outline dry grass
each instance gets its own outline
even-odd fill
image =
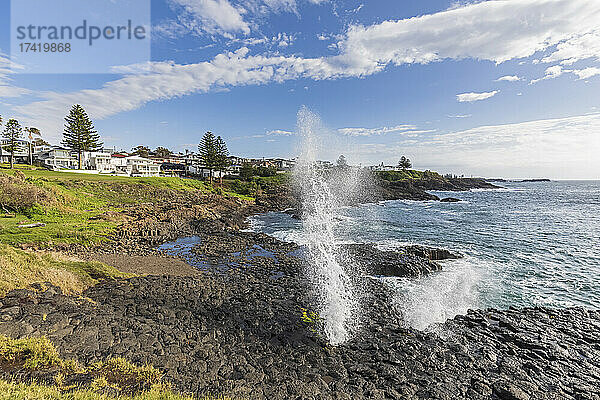
[[[126,278],[133,275],[121,273],[114,268],[102,263],[91,261],[84,261],[48,253],[36,253],[17,249],[7,245],[0,244],[0,296],[5,295],[8,291],[18,288],[24,288],[34,283],[40,283],[49,282],[62,288],[65,293],[77,294],[101,280],[106,279]]]
[[[46,372],[53,375],[54,385],[42,385],[35,382],[8,382],[0,379],[0,400],[17,399],[40,400],[52,399],[57,400],[90,400],[94,399],[107,400],[117,399],[124,400],[194,400],[194,398],[177,394],[171,391],[169,384],[162,381],[162,373],[151,366],[137,366],[122,358],[115,358],[96,363],[88,367],[82,367],[72,360],[61,359],[52,343],[46,337],[36,338],[12,339],[0,334],[0,365],[5,372],[18,371],[21,377],[23,371],[34,372]],[[75,387],[64,383],[81,376],[90,378],[74,380],[82,382],[92,382],[84,386]],[[199,400],[226,400],[225,398],[207,397]],[[105,393],[119,393],[116,397]]]
[[[162,391],[158,389],[154,389],[148,392],[132,396],[123,396],[115,397],[100,393],[91,389],[74,390],[66,392],[56,387],[52,387],[35,384],[15,383],[0,380],[0,400],[15,400],[19,399],[36,400],[133,400],[195,400],[191,397],[179,395],[169,391]]]
[[[0,174],[0,211],[8,212],[27,213],[36,205],[44,204],[49,205],[54,203],[54,197],[52,193],[47,190],[25,183],[25,177],[22,172],[17,171],[14,176]]]

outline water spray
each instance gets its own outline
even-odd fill
[[[333,345],[343,343],[351,337],[358,306],[351,277],[341,261],[341,253],[336,241],[334,230],[335,221],[340,205],[340,197],[328,182],[326,169],[318,163],[317,157],[320,147],[320,119],[313,113],[304,107],[298,113],[298,132],[302,140],[302,151],[294,171],[294,181],[300,193],[303,207],[303,228],[309,266],[307,274],[317,306],[317,310],[322,322],[322,328],[327,339]]]

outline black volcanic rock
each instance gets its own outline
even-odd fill
[[[440,200],[440,202],[445,202],[450,203],[459,202],[462,200],[455,198],[451,197],[447,197]]]
[[[363,273],[381,276],[412,277],[416,277],[426,275],[432,272],[439,271],[443,268],[436,261],[460,258],[460,255],[456,254],[444,249],[431,248],[417,245],[407,246],[393,250],[383,251],[371,244],[349,244],[342,246],[344,250],[351,259],[358,263]]]
[[[363,293],[360,327],[351,340],[342,345],[330,346],[314,331],[315,325],[302,321],[302,307],[309,307],[308,288],[301,275],[286,275],[278,279],[257,275],[253,269],[241,269],[225,274],[206,274],[196,277],[172,277],[150,276],[105,282],[88,289],[82,297],[66,296],[57,288],[48,285],[46,290],[14,290],[1,300],[0,308],[0,333],[16,337],[47,335],[63,357],[76,359],[85,364],[119,355],[139,364],[149,363],[161,369],[177,391],[199,395],[220,394],[235,398],[266,399],[519,399],[596,399],[600,386],[600,312],[581,308],[557,309],[539,308],[470,311],[436,327],[435,333],[426,333],[404,327],[399,312],[395,309],[392,292],[377,280],[365,279],[360,283]],[[274,265],[264,260],[253,267],[267,269]],[[1,376],[6,379],[12,376],[2,371]],[[26,370],[20,377],[27,379]]]

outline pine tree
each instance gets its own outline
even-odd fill
[[[217,164],[217,152],[216,139],[212,132],[208,131],[202,138],[198,147],[199,154],[201,163],[205,167],[209,169],[209,176],[211,185],[213,176],[212,174],[213,168],[215,168]]]
[[[9,119],[6,124],[5,129],[2,136],[6,140],[6,144],[2,147],[11,154],[10,159],[10,168],[13,169],[14,165],[14,153],[20,150],[21,146],[20,140],[22,135],[22,128],[19,123],[16,119]]]
[[[404,156],[402,156],[399,161],[398,166],[404,170],[405,170],[412,167],[412,164],[410,160]]]
[[[81,105],[77,104],[70,109],[69,116],[65,117],[64,139],[62,143],[68,148],[78,153],[78,168],[82,169],[82,156],[84,151],[95,151],[100,149],[103,144],[100,140],[99,136],[86,112]]]
[[[171,156],[172,154],[172,153],[168,148],[162,147],[157,147],[154,152],[154,154],[158,157],[163,158],[167,158]]]
[[[224,172],[229,165],[229,158],[228,160],[229,152],[227,146],[224,140],[219,136],[218,136],[216,140],[216,168],[221,172],[220,177],[220,182],[222,185],[222,177]]]
[[[132,149],[132,154],[145,158],[148,158],[150,154],[151,150],[147,146],[141,145],[139,145],[133,148]]]

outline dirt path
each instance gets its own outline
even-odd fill
[[[90,260],[98,261],[112,266],[125,273],[131,273],[141,275],[158,275],[181,276],[197,276],[202,274],[201,271],[187,264],[179,258],[154,255],[138,255],[116,254],[107,254],[95,253],[86,257]]]

